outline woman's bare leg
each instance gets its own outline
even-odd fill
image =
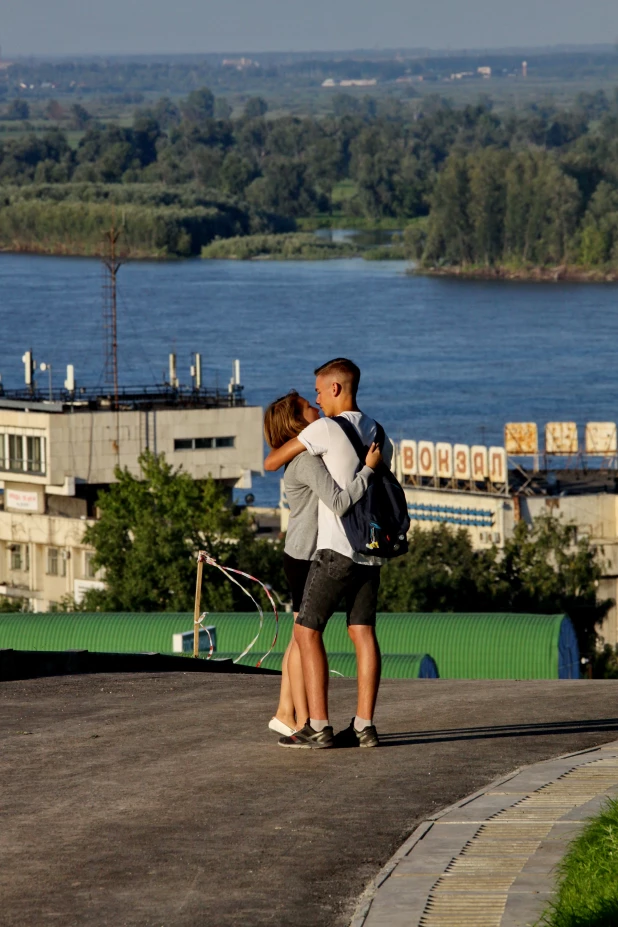
[[[296,729],[294,703],[289,671],[289,657],[293,642],[293,638],[288,645],[284,654],[282,664],[282,673],[279,702],[276,712],[276,718],[293,729]]]
[[[276,713],[276,717],[285,724],[294,729],[304,726],[309,714],[299,649],[293,635],[285,652],[282,663],[282,675],[279,704]],[[297,613],[293,613],[295,619]]]

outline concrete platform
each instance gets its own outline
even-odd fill
[[[284,751],[265,727],[276,702],[278,678],[171,674],[133,676],[91,675],[0,683],[0,783],[0,891],[3,926],[28,927],[56,923],[63,927],[207,925],[345,925],[364,888],[419,823],[517,767],[614,740],[618,732],[617,681],[496,682],[429,680],[390,681],[383,684],[377,720],[384,744],[380,750]],[[342,728],[354,713],[355,681],[332,680],[332,721]]]

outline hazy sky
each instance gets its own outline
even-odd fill
[[[608,43],[618,39],[618,0],[216,0],[65,0],[0,0],[0,43],[4,57],[28,54],[151,53],[288,50],[413,47],[452,48],[527,46],[566,43]]]

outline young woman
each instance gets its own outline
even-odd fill
[[[382,459],[380,451],[374,443],[367,453],[365,464],[347,488],[343,489],[336,484],[320,457],[301,452],[285,468],[284,485],[290,513],[284,551],[284,570],[291,589],[294,617],[299,613],[305,583],[317,546],[318,518],[318,501],[320,500],[337,515],[342,515],[365,494],[370,476]],[[269,728],[280,735],[288,736],[304,725],[309,716],[299,651],[293,635],[283,657],[280,699],[276,713],[269,723]],[[295,437],[307,426],[319,418],[319,411],[295,391],[273,402],[266,410],[264,424],[265,439],[271,448],[276,449]]]

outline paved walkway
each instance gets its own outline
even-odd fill
[[[555,867],[587,819],[597,813],[607,797],[618,797],[618,741],[606,746],[536,764],[508,776],[423,822],[370,886],[358,907],[351,927],[507,927],[528,927],[537,923],[553,894]]]
[[[384,746],[377,750],[285,751],[265,727],[277,702],[278,677],[147,673],[62,677],[0,683],[0,920],[3,927],[188,927],[349,927],[358,898],[374,877],[421,822],[430,822],[434,833],[464,824],[460,849],[491,810],[496,813],[514,800],[510,795],[486,797],[495,803],[481,815],[473,808],[460,824],[431,819],[437,812],[521,766],[605,744],[618,738],[618,681],[491,681],[395,680],[382,683],[377,719]],[[332,680],[332,720],[338,730],[348,725],[355,708],[355,680]],[[456,850],[446,859],[432,860],[424,901]],[[396,876],[384,888],[411,885],[416,877]]]

